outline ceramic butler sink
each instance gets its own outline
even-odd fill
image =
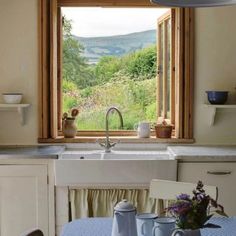
[[[170,157],[167,151],[114,151],[110,153],[105,153],[102,151],[71,151],[67,150],[61,155],[59,159],[55,161],[55,181],[57,186],[80,186],[85,187],[94,186],[98,187],[100,186],[104,187],[119,186],[146,186],[148,189],[151,179],[157,178],[169,180],[176,180],[177,165],[177,161]]]
[[[166,151],[111,151],[113,152],[103,154],[102,157],[102,159],[107,160],[168,160],[172,159]]]
[[[113,151],[109,153],[104,153],[106,152],[98,150],[96,151],[66,151],[58,158],[61,160],[168,160],[172,159],[172,158],[166,150],[160,151]]]
[[[61,155],[59,156],[59,160],[100,160],[101,158],[101,152],[97,151],[66,151]]]

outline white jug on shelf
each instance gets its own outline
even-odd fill
[[[136,216],[136,208],[130,203],[127,200],[123,200],[117,204],[114,209],[114,216],[112,230],[112,236],[137,236]]]

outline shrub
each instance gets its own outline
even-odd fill
[[[67,94],[63,96],[63,112],[67,112],[71,110],[72,108],[77,107],[78,107],[78,99],[77,101],[76,97],[70,96]]]

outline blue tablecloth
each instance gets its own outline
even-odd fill
[[[75,220],[65,225],[63,228],[61,236],[111,236],[112,224],[113,219],[111,218],[87,218],[83,219]],[[216,224],[221,226],[221,228],[213,229],[205,229],[201,230],[201,235],[204,236],[236,236],[236,217],[232,217],[228,218],[213,218],[208,222]]]

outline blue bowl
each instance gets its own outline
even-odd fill
[[[208,98],[209,103],[212,104],[218,104],[216,105],[224,104],[226,103],[228,96],[228,91],[206,91]]]

